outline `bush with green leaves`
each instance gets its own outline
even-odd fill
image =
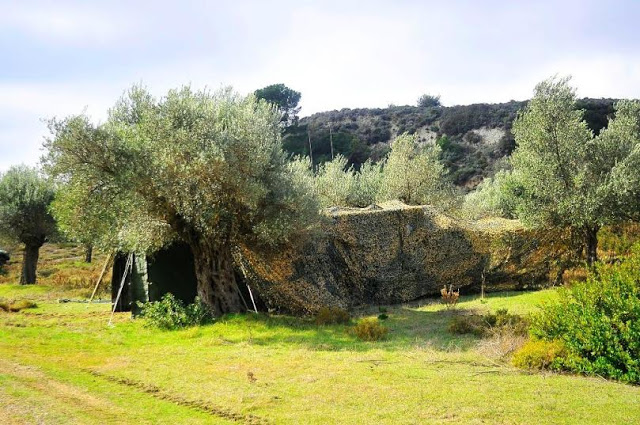
[[[492,177],[484,179],[476,189],[465,196],[461,211],[463,215],[469,218],[476,219],[488,217],[502,217],[511,219],[516,218],[516,208],[523,190],[518,181],[517,175],[510,170],[500,170]]]
[[[382,164],[373,163],[371,160],[367,160],[354,175],[351,191],[348,198],[348,202],[350,206],[359,207],[366,207],[375,203],[382,184],[383,174]]]
[[[562,359],[566,357],[567,353],[563,343],[559,341],[547,341],[535,339],[531,339],[513,354],[512,362],[514,366],[525,369],[550,370],[557,369],[562,362]]]
[[[141,310],[140,316],[144,318],[149,326],[167,330],[172,330],[205,324],[213,321],[213,315],[209,307],[196,296],[194,303],[185,306],[183,302],[170,293],[166,293],[159,301],[146,303],[138,303]]]
[[[349,323],[351,319],[350,314],[346,310],[336,307],[321,307],[316,315],[315,321],[317,325],[345,324]]]
[[[444,167],[439,159],[441,149],[437,146],[420,144],[416,136],[405,134],[394,140],[390,152],[377,164],[368,159],[358,170],[349,165],[347,158],[339,155],[334,159],[319,166],[315,179],[315,190],[321,205],[325,207],[337,206],[354,207],[365,207],[377,202],[400,200],[408,204],[430,204],[446,210],[458,202],[454,188],[446,178]]]
[[[382,340],[386,338],[390,329],[381,324],[377,318],[365,318],[357,323],[352,330],[353,334],[357,336],[361,340],[370,342]]]
[[[640,383],[640,245],[636,245],[632,256],[621,264],[611,266],[601,265],[590,275],[586,282],[575,283],[573,287],[561,291],[557,302],[543,306],[541,313],[534,317],[531,328],[532,337],[546,341],[558,341],[566,348],[566,356],[556,363],[556,368],[574,372],[611,378],[627,382]]]
[[[419,98],[417,102],[417,106],[420,107],[426,108],[427,107],[438,107],[442,106],[440,100],[440,95],[436,95],[424,94],[419,97]]]
[[[448,328],[449,332],[457,334],[471,334],[482,337],[490,336],[501,332],[508,331],[517,335],[527,335],[529,322],[525,317],[509,313],[507,309],[499,309],[494,312],[490,312],[483,315],[459,315],[454,317],[450,323]]]
[[[351,207],[367,207],[375,202],[379,192],[383,176],[381,164],[375,164],[368,160],[357,170],[348,165],[348,160],[339,154],[335,159],[320,165],[315,180],[315,188],[320,204],[324,207],[340,206]]]

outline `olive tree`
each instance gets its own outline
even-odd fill
[[[375,202],[379,193],[382,180],[382,165],[373,163],[369,159],[358,169],[348,165],[348,160],[341,155],[337,155],[332,161],[328,161],[319,166],[315,179],[315,189],[321,206],[325,207],[336,206],[359,207],[367,207]]]
[[[99,218],[99,213],[90,209],[95,208],[95,204],[85,202],[85,194],[80,190],[70,185],[62,184],[56,189],[56,196],[51,205],[51,210],[58,224],[59,230],[64,236],[70,240],[81,243],[85,249],[85,262],[91,263],[94,245],[98,242],[101,236],[105,231],[103,223],[95,223],[91,218]]]
[[[292,167],[282,149],[279,124],[281,115],[274,106],[253,96],[242,97],[227,88],[213,93],[206,90],[195,91],[188,87],[169,91],[163,98],[155,98],[146,89],[134,87],[120,99],[110,111],[107,121],[88,132],[89,119],[83,116],[51,121],[52,137],[44,144],[48,152],[45,161],[51,174],[70,185],[78,202],[89,204],[93,223],[114,228],[102,240],[137,250],[151,250],[175,238],[185,241],[190,247],[194,257],[198,296],[218,314],[243,311],[233,266],[233,250],[241,245],[254,250],[273,249],[313,223],[318,210],[308,178],[302,175],[303,167]]]
[[[83,192],[88,188],[76,180],[70,181],[64,181],[57,187],[56,196],[51,206],[51,210],[58,224],[58,228],[66,238],[81,243],[85,248],[85,262],[91,262],[94,245],[100,240],[101,235],[108,231],[110,222],[101,217],[100,211],[94,211],[96,204],[85,202],[85,198],[90,195]],[[105,137],[104,132],[94,126],[86,119],[77,119],[68,123],[69,127],[64,130],[75,132],[75,137],[87,140],[87,144],[97,144],[100,137]]]
[[[375,202],[379,194],[383,178],[382,163],[375,164],[368,158],[354,174],[354,179],[351,192],[349,198],[350,205],[357,207],[367,207]]]
[[[350,195],[354,189],[355,180],[352,168],[348,166],[348,159],[341,155],[337,155],[333,160],[325,162],[319,166],[315,179],[315,189],[322,207],[337,206],[350,206],[349,199]]]
[[[516,209],[523,191],[518,179],[518,173],[514,173],[513,170],[500,170],[492,177],[487,177],[471,192],[466,195],[460,212],[464,218],[477,219],[488,217],[502,217],[512,219],[517,218]]]
[[[436,145],[420,145],[415,135],[402,134],[392,142],[391,150],[384,163],[380,191],[377,198],[382,201],[398,199],[408,204],[429,204],[441,206],[452,199],[453,189],[447,181],[445,168],[439,159],[440,155],[440,148]]]
[[[517,209],[517,214],[524,224],[533,227],[544,227],[553,226],[569,228],[582,239],[588,265],[597,260],[598,231],[604,225],[638,217],[638,196],[640,192],[640,105],[636,102],[624,101],[617,105],[615,118],[610,121],[608,127],[595,137],[583,119],[583,112],[575,108],[576,98],[575,89],[570,86],[568,78],[553,78],[536,85],[534,97],[518,116],[513,127],[517,147],[512,156],[511,161],[523,191]]]
[[[49,211],[49,207],[54,197],[54,188],[51,182],[41,176],[36,169],[23,166],[14,166],[0,176],[0,231],[5,237],[24,244],[24,253],[20,284],[36,284],[36,273],[40,247],[56,232],[56,224]]]

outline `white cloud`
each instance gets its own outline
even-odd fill
[[[100,44],[106,45],[125,38],[133,27],[125,16],[116,16],[108,10],[94,7],[89,4],[66,5],[60,2],[43,3],[23,2],[15,2],[12,6],[3,8],[3,12],[0,16],[0,25],[6,30],[11,29],[48,43],[64,43],[68,45],[81,46]]]
[[[107,110],[130,84],[141,81],[157,96],[170,88],[191,83],[194,87],[231,85],[243,94],[280,81],[302,92],[302,115],[346,107],[384,107],[390,104],[413,104],[422,93],[440,94],[445,105],[529,99],[536,83],[556,73],[573,75],[579,96],[640,98],[640,58],[633,40],[607,28],[607,22],[595,22],[601,8],[585,5],[578,14],[570,13],[578,6],[539,1],[528,5],[489,3],[481,7],[469,2],[389,2],[375,1],[364,6],[349,1],[245,2],[125,2],[116,0],[108,2],[24,1],[2,9],[0,26],[3,36],[28,41],[20,57],[9,57],[6,68],[0,69],[0,171],[12,163],[38,161],[38,149],[47,129],[39,119],[82,112],[83,108],[96,120],[104,120]],[[51,70],[42,64],[63,57],[65,63],[51,63]],[[17,42],[11,53],[23,47]]]

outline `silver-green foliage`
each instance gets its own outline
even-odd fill
[[[492,177],[485,178],[476,189],[465,196],[461,209],[462,215],[467,218],[476,219],[488,217],[503,217],[512,219],[517,218],[516,211],[522,189],[518,179],[518,175],[511,170],[501,170]]]
[[[52,137],[44,144],[48,150],[46,163],[50,172],[68,185],[67,205],[57,209],[64,226],[74,226],[72,211],[82,204],[91,226],[103,228],[102,239],[110,244],[137,250],[147,250],[161,245],[176,234],[185,239],[211,240],[216,243],[244,242],[251,246],[276,244],[287,240],[290,235],[312,223],[318,207],[311,193],[312,189],[301,168],[289,163],[281,147],[279,113],[273,106],[252,96],[242,97],[228,89],[215,92],[195,91],[188,87],[170,91],[163,98],[156,98],[143,88],[134,87],[110,110],[107,122],[93,129],[87,117],[79,116],[51,122]]]
[[[404,134],[393,140],[390,152],[383,166],[383,175],[378,200],[383,201],[398,199],[408,204],[424,204],[441,205],[452,198],[452,187],[446,183],[444,166],[440,161],[440,148],[436,145],[420,145],[415,136]]]
[[[350,198],[355,188],[355,176],[352,168],[348,166],[348,161],[343,155],[339,155],[335,158],[319,166],[315,179],[315,189],[321,204],[323,207],[336,206],[351,206]]]
[[[53,199],[55,192],[52,183],[48,180],[42,177],[36,169],[25,166],[13,166],[6,172],[0,175],[0,232],[6,238],[29,245],[40,247],[56,230],[56,224],[49,211],[49,206]]]
[[[367,160],[354,175],[352,190],[349,199],[350,205],[357,207],[365,207],[375,203],[381,188],[383,176],[383,164],[374,164],[371,160]]]
[[[395,200],[400,200],[408,204],[431,204],[441,207],[450,205],[455,198],[453,187],[446,181],[444,165],[439,160],[440,150],[436,145],[420,146],[415,136],[404,134],[396,139],[392,144],[390,152],[384,160],[377,164],[368,160],[357,170],[349,166],[347,159],[339,155],[335,159],[320,166],[315,179],[316,192],[323,207],[334,206],[365,207],[374,203]]]
[[[547,80],[537,85],[534,96],[524,111],[520,113],[513,126],[513,132],[518,145],[511,158],[514,169],[518,171],[527,192],[519,209],[519,216],[524,223],[533,226],[543,225],[552,222],[579,225],[584,212],[588,207],[590,190],[593,186],[586,174],[589,159],[587,145],[593,135],[582,118],[582,112],[575,109],[575,89],[569,86],[567,78]]]
[[[537,85],[534,97],[515,121],[513,131],[518,145],[510,160],[523,190],[516,209],[518,217],[527,225],[534,227],[549,226],[568,227],[584,235],[588,262],[595,260],[598,230],[603,225],[639,217],[638,198],[640,190],[640,103],[632,101],[621,101],[616,107],[616,116],[599,135],[594,136],[582,119],[582,111],[575,109],[576,95],[567,78],[561,79],[552,78]]]

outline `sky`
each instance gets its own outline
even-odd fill
[[[302,93],[301,116],[334,109],[414,104],[422,93],[439,94],[444,105],[503,102],[530,98],[535,84],[553,75],[570,75],[580,97],[640,98],[640,0],[470,1],[456,0],[422,1],[397,0],[379,1],[242,0],[226,1],[142,1],[0,0],[0,173],[15,164],[36,165],[42,153],[41,146],[48,133],[46,119],[87,112],[96,123],[105,119],[108,108],[133,84],[142,84],[159,97],[169,90],[189,83],[194,88],[231,86],[243,95],[273,83],[282,83]]]

